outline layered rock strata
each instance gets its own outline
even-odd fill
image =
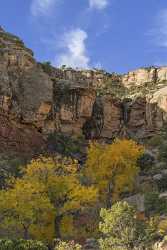
[[[17,37],[11,34],[6,32],[1,27],[0,32],[0,150],[6,150],[8,147],[12,150],[29,150],[45,146],[45,139],[47,135],[56,132],[60,132],[72,135],[83,135],[88,139],[111,139],[118,136],[140,139],[151,137],[163,127],[167,119],[167,67],[158,68],[154,67],[139,69],[124,75],[111,74],[101,70],[76,70],[64,67],[60,69],[52,67],[48,64],[37,63],[33,56],[33,52],[29,49],[25,47],[24,43]]]

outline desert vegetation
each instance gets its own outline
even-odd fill
[[[152,247],[157,238],[161,238],[165,235],[167,228],[167,224],[165,219],[161,220],[160,216],[167,214],[167,202],[163,197],[159,197],[159,190],[167,188],[164,183],[157,184],[157,191],[145,193],[145,215],[141,214],[136,207],[126,201],[126,197],[134,194],[139,191],[137,180],[142,172],[147,173],[146,169],[153,161],[146,155],[144,147],[131,140],[124,139],[122,140],[117,139],[111,144],[100,144],[96,142],[92,142],[88,145],[86,161],[81,164],[74,157],[70,157],[68,153],[69,147],[66,155],[62,156],[61,152],[48,155],[41,155],[31,160],[21,161],[9,158],[8,165],[13,166],[12,171],[7,171],[8,175],[4,175],[5,167],[1,175],[0,206],[0,230],[1,234],[0,249],[5,250],[19,249],[32,250],[44,249],[65,250],[77,250],[84,249],[84,242],[89,238],[94,238],[97,244],[95,249],[107,250],[114,249],[128,250],[131,249],[153,249]],[[4,163],[8,160],[5,158]]]

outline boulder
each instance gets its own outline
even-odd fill
[[[138,212],[143,213],[145,210],[144,199],[144,195],[140,194],[136,194],[136,195],[131,196],[124,199],[126,201],[131,205],[135,206],[137,208]]]

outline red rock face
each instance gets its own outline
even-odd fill
[[[104,113],[103,115],[104,119],[104,123],[102,131],[101,136],[107,138],[111,138],[115,135],[116,136],[120,134],[122,124],[122,118],[123,120],[121,101],[118,99],[114,98],[110,96],[106,96],[104,97],[103,98],[103,107]]]
[[[44,148],[45,144],[42,135],[35,130],[35,129],[28,126],[22,125],[20,124],[18,128],[18,124],[10,120],[5,116],[1,114],[0,115],[0,151],[3,152],[10,151],[14,152],[33,153],[38,152]]]
[[[38,65],[34,60],[32,51],[26,48],[20,39],[10,34],[5,32],[1,28],[0,33],[0,111],[0,152],[6,150],[6,151],[35,152],[40,151],[44,146],[44,141],[42,133],[39,132],[44,125],[44,121],[51,109],[52,97],[52,82],[49,78]]]

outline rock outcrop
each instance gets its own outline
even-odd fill
[[[129,88],[129,87],[133,87],[134,85],[138,86],[142,86],[146,83],[148,83],[152,82],[157,84],[163,82],[163,81],[167,81],[167,67],[161,67],[159,68],[155,67],[152,67],[148,68],[143,68],[130,72],[127,74],[123,75],[122,79],[123,85]]]
[[[111,74],[101,70],[76,70],[69,68],[55,68],[46,63],[44,64],[36,62],[30,49],[26,48],[23,42],[17,37],[6,32],[0,27],[0,151],[8,149],[15,150],[30,150],[38,149],[45,146],[45,139],[47,135],[58,131],[64,133],[71,135],[83,135],[88,139],[96,138],[99,139],[112,139],[117,136],[124,136],[137,139],[142,139],[150,137],[159,131],[163,126],[167,119],[167,67],[158,68],[154,67],[139,69],[124,75]]]
[[[43,71],[34,60],[32,51],[26,48],[21,40],[17,37],[5,32],[1,28],[0,33],[0,142],[0,149],[5,151],[8,147],[12,150],[29,150],[36,149],[44,145],[44,140],[42,134],[38,130],[38,125],[40,120],[45,119],[41,106],[46,103],[52,103],[52,83],[48,76]]]

